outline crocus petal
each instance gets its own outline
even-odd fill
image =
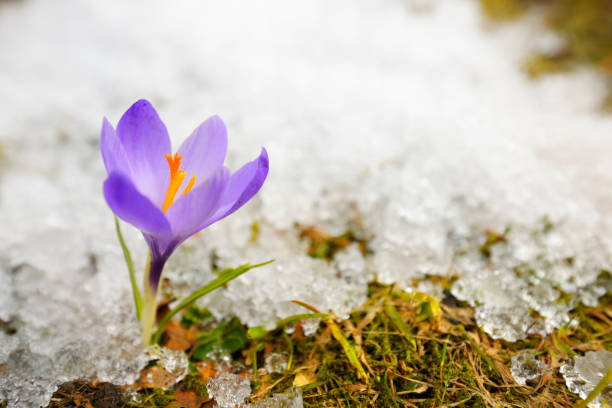
[[[168,233],[170,229],[170,225],[161,210],[154,205],[149,199],[138,191],[130,179],[124,174],[117,172],[112,172],[104,183],[103,189],[105,198],[112,211],[121,219],[133,225],[142,231],[154,235],[159,234]]]
[[[150,103],[145,100],[139,100],[128,109],[119,121],[117,128],[117,134],[123,145],[132,171],[131,177],[137,189],[154,203],[161,208],[169,181],[169,171],[165,155],[171,153],[171,145],[167,129]]]
[[[182,156],[182,161],[181,168],[187,172],[187,177],[196,174],[196,185],[202,183],[216,171],[223,166],[227,150],[227,131],[224,123],[219,117],[215,115],[205,121],[193,131],[193,132],[182,144],[178,150],[178,154]]]
[[[269,161],[266,149],[262,148],[260,156],[256,159],[246,164],[231,176],[228,186],[223,195],[219,209],[217,210],[210,223],[215,222],[231,214],[237,210],[254,196],[259,190],[263,184],[267,176],[269,167]]]
[[[228,169],[222,167],[203,183],[180,198],[170,207],[166,214],[171,226],[172,232],[176,245],[200,230],[199,226],[212,216],[218,207],[224,190],[228,183],[229,177],[229,173]]]
[[[104,117],[102,125],[100,144],[101,153],[103,158],[104,164],[108,174],[117,171],[125,174],[129,176],[131,172],[127,157],[125,150],[114,129],[107,119]]]

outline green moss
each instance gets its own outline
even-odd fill
[[[337,252],[353,243],[357,243],[359,245],[361,252],[365,254],[367,251],[367,242],[364,240],[359,238],[350,230],[338,236],[333,236],[324,231],[314,227],[302,228],[300,231],[300,238],[309,240],[310,244],[308,249],[308,253],[311,257],[324,259],[331,261]]]
[[[242,324],[237,317],[225,322],[221,322],[202,331],[198,335],[197,342],[191,354],[193,359],[197,361],[205,360],[210,352],[215,351],[225,352],[231,354],[235,353],[247,347],[248,342],[247,331],[247,327]]]
[[[198,323],[202,324],[212,319],[212,315],[210,311],[206,309],[202,309],[196,306],[190,306],[183,314],[181,318],[181,324],[186,328],[190,328],[193,324]]]
[[[480,250],[481,254],[487,258],[491,256],[491,251],[493,246],[498,244],[507,243],[506,235],[510,232],[510,227],[507,227],[502,233],[498,233],[494,231],[490,230],[485,231],[486,233],[486,239],[482,246],[481,244]]]
[[[513,382],[507,383],[510,358],[520,350],[539,348],[539,358],[550,360],[553,354],[558,362],[558,357],[566,355],[567,340],[580,344],[591,341],[598,332],[610,327],[597,328],[593,325],[581,324],[579,328],[570,328],[541,344],[541,337],[532,337],[516,343],[494,341],[472,324],[466,326],[451,324],[450,331],[440,330],[440,326],[448,327],[448,323],[464,318],[469,307],[455,309],[444,306],[438,320],[417,322],[420,302],[398,293],[395,288],[374,283],[370,286],[368,302],[353,312],[346,324],[337,323],[360,348],[364,365],[371,374],[368,381],[364,381],[349,362],[341,346],[322,327],[312,340],[302,343],[294,338],[294,369],[273,380],[280,382],[268,393],[285,391],[297,371],[317,360],[316,381],[303,387],[304,403],[305,407],[366,406],[375,398],[377,406],[407,406],[428,407],[452,404],[468,407],[489,407],[493,403],[502,406],[528,407],[533,405],[571,407],[577,399],[567,392],[562,378],[551,378],[537,394],[531,395],[529,389],[515,387]],[[262,341],[281,349],[287,343],[281,342],[278,332],[270,332]],[[593,309],[584,308],[584,313],[592,319]],[[354,336],[359,326],[359,342]],[[258,384],[265,389],[266,379]],[[499,367],[507,367],[503,376]],[[563,345],[556,344],[556,340],[562,341]]]
[[[196,371],[191,371],[182,381],[184,389],[193,391],[199,396],[204,398],[208,397],[208,393],[205,382],[200,374]]]
[[[139,393],[141,397],[142,402],[138,403],[133,403],[129,405],[132,408],[154,408],[163,407],[167,406],[170,402],[176,401],[176,397],[174,396],[174,392],[170,390],[169,391],[158,389],[147,389],[149,390],[140,391]]]

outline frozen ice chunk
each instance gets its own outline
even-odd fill
[[[53,365],[53,361],[48,356],[31,352],[28,346],[26,345],[17,348],[10,353],[7,361],[4,365],[0,363],[0,400],[8,400],[10,405],[19,408],[28,408],[34,406],[41,406],[46,405],[52,394],[61,382],[59,379],[55,378],[55,371]]]
[[[269,353],[265,359],[265,364],[264,368],[267,373],[281,373],[286,370],[287,366],[287,355],[284,353]]]
[[[315,334],[319,326],[321,319],[317,318],[312,318],[314,319],[306,319],[302,321],[301,322],[302,327],[304,335],[307,336],[311,336]]]
[[[584,356],[578,356],[561,366],[560,370],[565,379],[568,389],[572,392],[579,395],[584,400],[612,366],[612,352],[605,350],[587,352]],[[589,408],[602,408],[607,405],[601,403],[605,401],[608,406],[612,404],[612,385],[608,385],[595,401],[589,404]]]
[[[76,342],[74,343],[69,343],[57,350],[53,357],[53,361],[58,371],[58,379],[62,382],[66,382],[75,379],[87,379],[93,377],[96,372],[96,366],[95,361],[88,359],[81,346]]]
[[[451,289],[452,294],[476,307],[476,317],[480,325],[495,338],[503,338],[513,342],[531,333],[548,334],[554,329],[570,322],[569,312],[579,300],[583,299],[593,305],[606,290],[597,284],[597,270],[593,263],[608,264],[604,258],[595,261],[575,252],[570,245],[571,232],[564,229],[563,222],[555,228],[539,220],[532,228],[517,225],[510,228],[502,235],[490,232],[486,234],[475,232],[463,241],[464,248],[455,261],[455,267],[460,276]],[[560,300],[561,290],[574,294],[576,298]],[[484,245],[492,237],[497,237],[495,243]],[[534,311],[538,314],[537,318],[531,317]]]
[[[306,312],[303,308],[290,301],[295,299],[303,301],[315,307],[323,312],[332,311],[340,316],[346,316],[350,310],[365,301],[367,286],[363,277],[364,270],[347,272],[346,276],[341,276],[335,266],[322,259],[315,259],[308,256],[303,246],[292,247],[292,240],[287,240],[283,249],[278,252],[281,256],[272,264],[253,270],[228,283],[227,288],[222,288],[197,301],[200,306],[207,307],[218,319],[236,315],[241,321],[249,326],[263,325],[268,329],[273,329],[277,321],[288,316]],[[243,263],[264,261],[269,256],[269,252],[263,244],[251,244],[239,252],[236,244],[224,243],[230,234],[219,234],[219,230],[211,232],[211,242],[196,238],[191,243],[193,252],[211,254],[211,244],[219,245],[216,260],[219,268],[235,267]],[[201,279],[200,285],[216,276],[204,267],[194,273]],[[303,321],[304,330],[309,334],[315,333],[319,321]],[[170,276],[177,270],[172,262],[169,266]],[[230,228],[232,220],[227,220],[223,227]],[[191,291],[198,286],[191,283]]]
[[[372,277],[366,270],[366,262],[359,248],[359,245],[354,243],[335,254],[334,260],[334,264],[338,272],[338,275],[350,285],[361,284],[366,284]]]
[[[303,402],[301,389],[298,387],[294,387],[283,393],[277,393],[270,397],[265,399],[248,405],[248,408],[303,408]]]
[[[513,377],[518,384],[522,386],[526,385],[527,381],[530,381],[540,377],[543,373],[545,368],[545,364],[538,360],[530,350],[524,350],[511,358],[511,372]]]
[[[531,318],[527,309],[519,307],[511,308],[505,308],[481,306],[476,308],[476,321],[482,328],[494,338],[501,338],[510,341],[515,341],[526,338],[527,330],[535,324],[535,320]]]
[[[239,375],[227,372],[223,372],[210,379],[207,385],[207,389],[209,396],[213,398],[219,406],[221,408],[232,408],[242,405],[251,392],[251,388],[249,380]]]
[[[168,373],[170,378],[172,378],[173,383],[167,385],[168,387],[172,386],[182,380],[189,372],[189,361],[184,351],[176,351],[155,345],[147,348],[146,355],[150,361],[155,360],[157,361],[157,365],[163,368]]]

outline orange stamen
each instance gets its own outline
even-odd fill
[[[174,178],[178,170],[179,170],[182,158],[178,153],[175,153],[174,156],[167,154],[165,154],[165,156],[169,166],[171,180]]]
[[[194,185],[196,180],[196,178],[195,174],[194,174],[188,183],[181,195],[181,196],[186,194],[189,192],[190,192]]]
[[[165,156],[168,163],[170,174],[170,180],[163,206],[164,214],[173,203],[177,193],[181,186],[186,175],[185,171],[180,169],[180,167],[182,156],[175,152],[174,156],[165,153]],[[195,176],[194,174],[181,195],[187,194],[191,189],[195,183]]]

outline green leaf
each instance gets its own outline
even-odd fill
[[[119,241],[122,248],[125,260],[128,268],[133,295],[138,320],[140,320],[142,311],[142,302],[140,292],[138,286],[136,282],[135,274],[133,264],[130,252],[124,240],[122,235],[118,218],[114,216],[116,230]]]
[[[274,259],[266,262],[254,265],[246,264],[233,269],[227,269],[221,273],[219,277],[201,287],[179,302],[179,304],[167,314],[164,317],[159,324],[153,338],[152,344],[157,344],[160,340],[165,326],[172,317],[180,311],[191,304],[196,300],[218,288],[223,286],[227,283],[252,269],[266,265],[274,261]]]
[[[419,321],[427,320],[431,322],[435,321],[437,317],[441,316],[441,310],[438,302],[436,298],[430,297],[429,301],[422,302],[419,306],[418,311],[418,315],[415,322],[421,322]]]
[[[201,322],[212,318],[212,313],[207,309],[202,309],[195,306],[190,306],[185,313],[181,316],[181,323],[184,327],[189,328],[197,322]]]
[[[267,335],[268,331],[262,326],[256,326],[248,329],[247,334],[248,338],[256,340],[261,339]]]

